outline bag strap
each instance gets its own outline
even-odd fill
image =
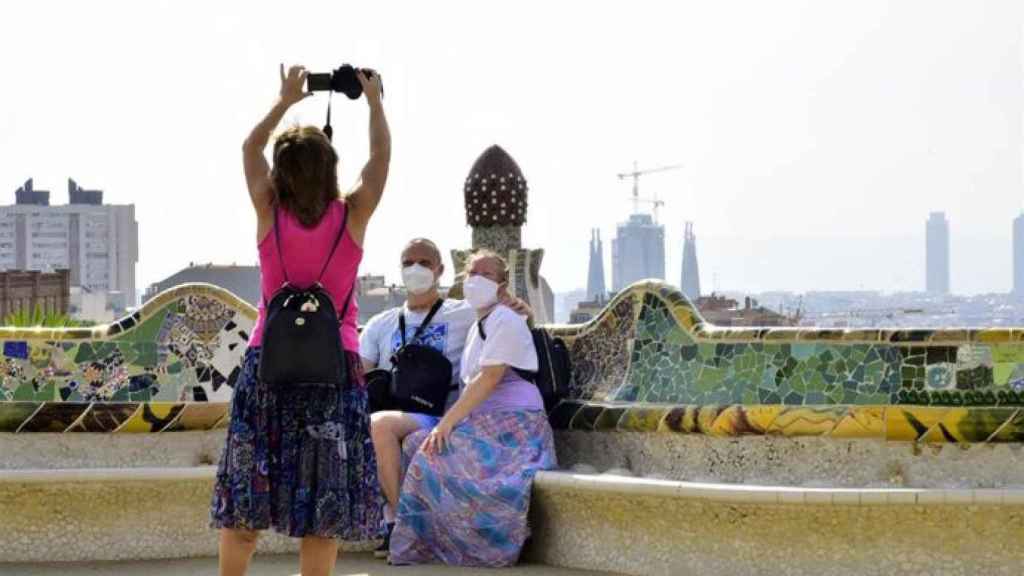
[[[412,339],[413,342],[417,341],[425,330],[436,314],[442,306],[444,302],[444,298],[438,298],[416,331]],[[406,333],[406,326],[404,310],[399,313],[399,329],[403,347],[406,346],[405,331]]]
[[[345,213],[337,235],[334,241],[330,252],[317,278],[316,282],[319,283],[325,273],[342,238],[347,227],[347,221],[349,213],[348,205],[346,203],[345,208]],[[346,303],[346,309],[347,307],[347,301]]]
[[[274,217],[273,228],[279,263],[284,276],[286,284],[290,284],[281,249],[279,227],[279,221],[278,217],[279,205],[275,204],[274,209]]]
[[[530,371],[511,366],[509,367],[524,379],[532,383],[536,383],[541,368],[538,363],[538,371]],[[483,323],[487,317],[477,320],[478,331],[482,340],[486,340],[487,339]],[[538,361],[540,355],[538,353]]]
[[[347,314],[347,311],[352,298],[353,293],[358,282],[358,278],[353,280],[353,284],[349,291],[348,296],[347,296],[340,315],[338,317],[338,321],[339,325],[342,325]]]
[[[346,204],[345,213],[341,225],[332,245],[331,250],[317,278],[316,283],[320,283],[334,255],[347,227],[348,207]],[[290,284],[290,282],[284,262],[282,249],[281,249],[278,214],[280,207],[275,204],[273,226],[279,262],[286,282]],[[346,300],[346,310],[348,302]]]
[[[477,320],[478,331],[480,335],[482,340],[486,340],[487,339],[483,323],[486,318],[486,317]]]

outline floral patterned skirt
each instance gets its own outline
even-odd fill
[[[305,388],[274,390],[257,378],[260,349],[253,346],[246,351],[241,374],[235,385],[226,444],[220,460],[211,505],[211,527],[259,530],[270,528],[292,537],[317,536],[356,541],[372,540],[380,537],[383,500],[377,478],[376,460],[370,436],[366,389],[363,381],[361,363],[357,353],[345,352],[350,372],[350,383],[344,390]]]
[[[452,430],[448,447],[439,455],[426,453],[419,449],[430,430],[421,430],[407,437],[403,444],[404,460],[408,465],[399,500],[396,525],[390,541],[390,560],[396,564],[442,563],[451,565],[497,567],[515,565],[529,532],[527,518],[533,479],[537,471],[557,467],[552,431],[544,411],[504,411],[471,415]]]

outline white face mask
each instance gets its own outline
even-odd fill
[[[497,293],[499,285],[493,281],[483,276],[475,275],[467,278],[464,282],[463,287],[463,291],[466,301],[475,309],[483,309],[488,307],[497,303]]]
[[[424,294],[432,288],[435,284],[435,279],[433,271],[419,264],[412,264],[414,265],[403,268],[402,273],[403,283],[410,294],[417,295]]]

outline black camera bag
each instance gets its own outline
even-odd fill
[[[453,366],[446,356],[435,348],[416,343],[443,304],[443,299],[438,299],[415,333],[411,341],[407,344],[405,339],[406,325],[404,311],[399,315],[399,329],[403,346],[392,355],[392,371],[390,400],[396,408],[402,411],[420,413],[441,417],[445,411],[448,394],[453,389],[452,380]]]

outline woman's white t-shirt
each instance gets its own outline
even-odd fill
[[[543,400],[536,386],[522,377],[513,368],[535,373],[538,368],[538,360],[531,333],[525,319],[504,305],[498,305],[483,321],[483,337],[480,333],[480,322],[474,324],[470,330],[462,358],[462,370],[463,390],[479,373],[483,367],[501,365],[509,366],[504,376],[490,396],[473,411],[484,412],[510,410],[544,410]]]

